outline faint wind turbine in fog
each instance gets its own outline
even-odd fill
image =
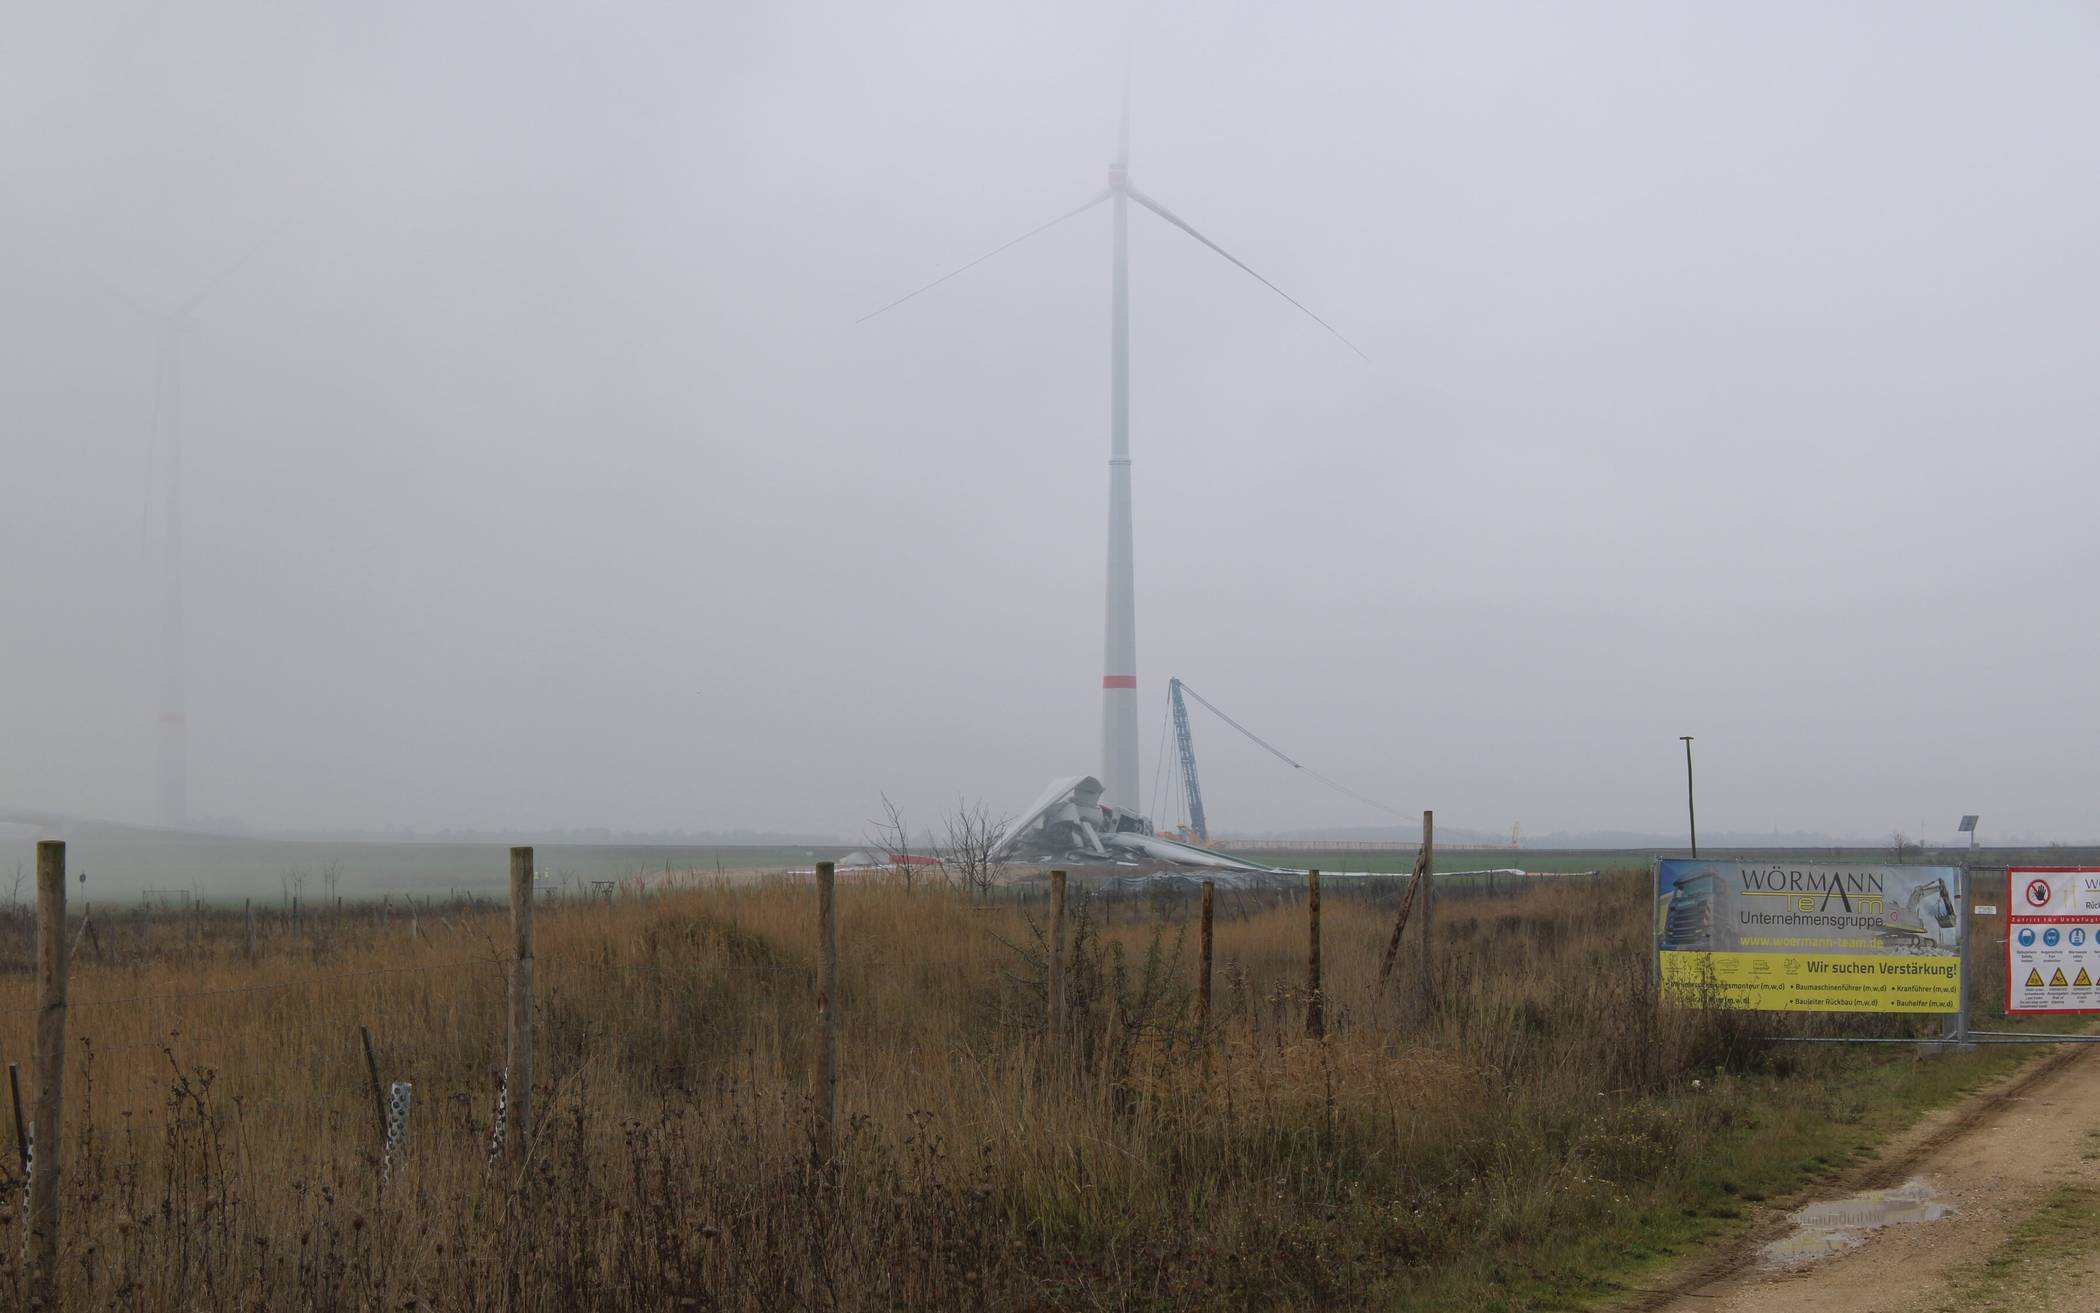
[[[207,299],[257,256],[268,243],[267,239],[253,245],[173,307],[158,311],[140,302],[103,276],[96,281],[153,328],[156,335],[155,368],[150,407],[150,429],[163,458],[162,656],[157,722],[157,817],[162,825],[179,829],[189,822],[187,767],[186,660],[183,546],[181,360],[183,339],[196,328],[198,312]],[[151,494],[150,451],[147,499]]]

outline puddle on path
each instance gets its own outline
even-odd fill
[[[1812,1204],[1796,1212],[1791,1219],[1795,1229],[1785,1238],[1767,1245],[1763,1251],[1766,1264],[1777,1267],[1794,1267],[1862,1245],[1869,1232],[1882,1227],[1939,1220],[1953,1212],[1952,1206],[1937,1201],[1934,1189],[1922,1180],[1914,1180],[1900,1187],[1867,1192],[1842,1199]]]

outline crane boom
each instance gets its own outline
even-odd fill
[[[1184,780],[1191,828],[1198,843],[1208,843],[1208,837],[1187,711],[1183,695],[1183,683],[1177,678],[1170,678],[1169,685],[1172,716]]]

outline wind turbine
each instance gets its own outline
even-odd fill
[[[1140,799],[1129,402],[1128,210],[1133,202],[1206,247],[1290,303],[1363,359],[1365,354],[1326,321],[1140,189],[1132,182],[1129,167],[1129,99],[1126,87],[1115,158],[1109,167],[1106,189],[1084,203],[862,317],[859,323],[875,318],[1015,246],[1107,202],[1112,206],[1109,505],[1104,663],[1102,683],[1102,803],[1125,817],[1138,817]]]
[[[156,767],[158,821],[175,829],[188,825],[186,682],[186,638],[183,560],[181,354],[184,339],[196,329],[198,312],[205,301],[264,249],[267,240],[250,247],[184,299],[162,312],[143,304],[104,278],[101,284],[151,326],[157,335],[150,425],[164,455],[163,532],[162,664],[157,724]]]

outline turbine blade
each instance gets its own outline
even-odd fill
[[[1000,246],[857,319],[855,323],[864,323],[952,279],[1001,253],[1086,211],[1108,199],[1110,194],[1105,190],[1081,205],[1005,243]]]
[[[162,313],[147,306],[120,286],[115,280],[98,268],[82,265],[79,270],[103,292],[135,313],[144,321],[157,327],[162,324],[164,317]]]
[[[1307,307],[1157,202],[1134,187],[1127,189],[1130,197],[1144,207],[1222,257],[1293,305],[1367,362],[1370,358],[1344,335]]]
[[[197,287],[193,294],[172,310],[169,318],[179,320],[195,312],[207,298],[275,242],[282,226],[270,230],[221,267],[219,271]]]

